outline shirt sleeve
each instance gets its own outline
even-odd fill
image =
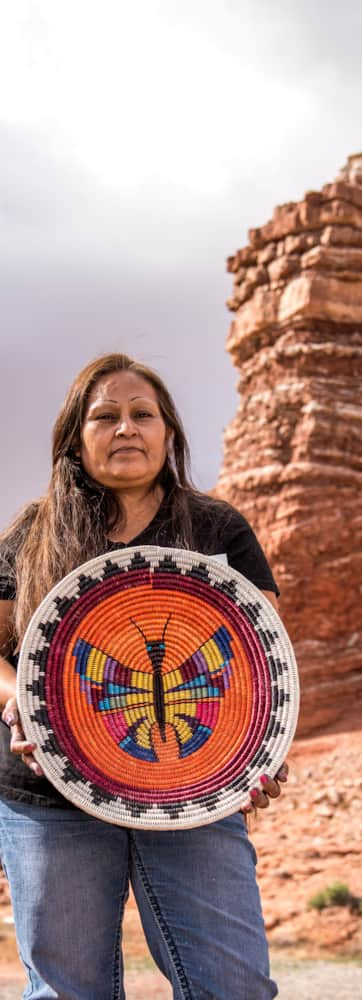
[[[247,520],[238,512],[230,507],[230,519],[223,532],[224,550],[227,556],[229,565],[241,573],[252,583],[261,590],[274,592],[279,598],[280,592],[275,581],[269,564],[261,546],[253,530]]]
[[[15,519],[9,530],[3,536],[0,542],[0,599],[5,600],[15,600],[16,596],[16,568],[17,556],[33,522],[39,508],[39,500],[28,504],[22,509]]]

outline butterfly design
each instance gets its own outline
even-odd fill
[[[171,616],[166,621],[161,639],[149,640],[137,623],[130,619],[143,637],[153,673],[138,669],[132,669],[84,639],[78,638],[74,646],[75,670],[88,703],[98,713],[102,713],[106,727],[121,749],[137,759],[150,762],[160,760],[155,747],[156,731],[162,743],[167,743],[167,726],[172,725],[176,738],[179,758],[184,758],[200,748],[208,740],[216,725],[220,703],[229,685],[233,655],[231,647],[232,637],[223,624],[179,666],[162,673],[162,666],[166,649],[166,632]]]

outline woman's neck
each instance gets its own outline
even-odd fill
[[[153,519],[159,508],[164,495],[164,489],[158,484],[152,491],[140,488],[122,490],[119,495],[119,499],[122,505],[123,515],[122,522],[107,534],[111,541],[117,541],[127,543],[138,536],[147,526]]]

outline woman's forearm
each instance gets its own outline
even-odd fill
[[[6,659],[2,656],[0,656],[0,709],[2,709],[10,697],[16,696],[16,671]]]

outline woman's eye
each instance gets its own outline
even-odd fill
[[[101,413],[96,415],[95,418],[96,421],[111,422],[115,422],[120,418],[117,414],[109,412],[110,413]],[[131,420],[141,420],[153,417],[155,415],[149,411],[144,410],[140,410],[131,415]]]

